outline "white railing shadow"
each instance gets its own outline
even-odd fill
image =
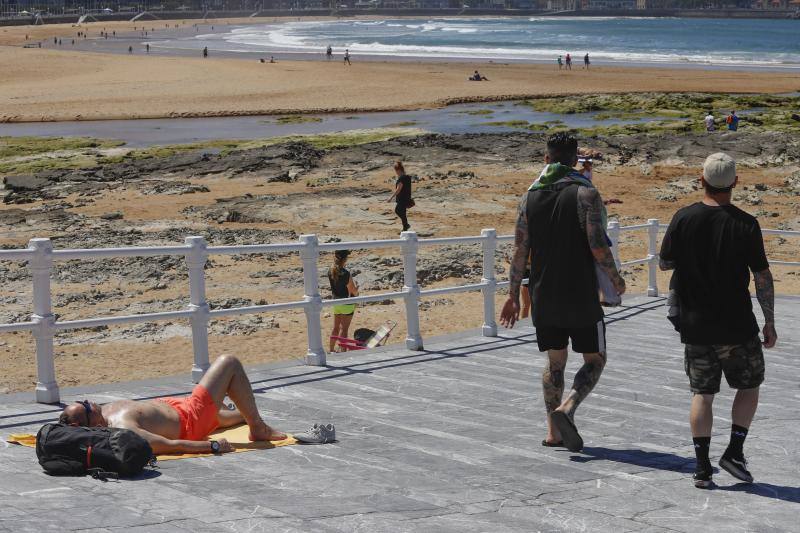
[[[195,236],[187,237],[183,246],[140,247],[54,250],[49,238],[30,239],[27,249],[0,250],[0,261],[26,261],[32,275],[33,311],[29,321],[0,325],[0,332],[31,331],[34,337],[36,349],[37,379],[34,398],[41,403],[59,403],[60,395],[55,373],[53,337],[56,332],[101,326],[185,319],[190,320],[194,357],[191,373],[193,382],[199,382],[209,365],[208,326],[211,318],[299,309],[305,310],[308,344],[305,360],[308,365],[324,366],[326,362],[321,326],[322,308],[338,304],[365,303],[403,297],[407,324],[406,348],[420,351],[424,346],[419,324],[419,301],[421,297],[475,291],[482,291],[484,314],[482,334],[491,337],[497,335],[495,297],[497,290],[508,286],[508,281],[496,281],[495,258],[498,243],[513,242],[513,235],[498,236],[495,229],[483,229],[480,236],[419,239],[415,232],[403,232],[400,239],[341,242],[320,244],[316,235],[302,235],[297,243],[209,247],[203,237]],[[190,289],[189,302],[185,310],[62,321],[56,320],[52,310],[51,291],[51,277],[54,262],[81,259],[154,256],[184,256],[187,265]],[[303,266],[304,296],[302,300],[263,305],[210,310],[206,299],[205,266],[210,255],[241,255],[298,252]],[[319,292],[319,255],[321,251],[372,249],[378,248],[399,248],[402,254],[404,286],[400,291],[332,300],[323,300]],[[483,265],[481,281],[477,283],[421,290],[417,282],[417,255],[420,247],[429,245],[482,244]],[[610,221],[607,231],[612,242],[612,251],[618,267],[648,264],[648,296],[657,296],[658,234],[667,228],[656,219],[649,219],[647,223],[621,227],[617,221]],[[622,231],[648,230],[648,252],[647,257],[621,262],[619,258],[619,240]],[[798,231],[763,230],[764,234],[800,236]],[[771,264],[800,266],[800,262],[771,261]]]

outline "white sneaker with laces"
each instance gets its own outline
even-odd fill
[[[336,440],[335,431],[335,427],[331,424],[324,425],[320,424],[314,424],[312,428],[305,432],[293,435],[296,440],[305,444],[324,444],[333,442]]]

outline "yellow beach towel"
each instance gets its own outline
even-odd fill
[[[209,436],[209,440],[218,440],[225,437],[234,449],[234,453],[268,449],[291,445],[298,444],[298,441],[288,434],[286,439],[278,441],[262,441],[252,442],[248,440],[249,432],[249,427],[245,424],[218,430]],[[31,434],[11,434],[7,440],[8,443],[20,445],[35,448],[36,442],[36,436]],[[181,459],[193,457],[201,457],[212,456],[212,453],[189,453],[185,454],[178,454],[160,455],[156,457],[158,461]]]

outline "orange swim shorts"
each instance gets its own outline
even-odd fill
[[[218,408],[207,389],[203,386],[198,384],[194,388],[191,395],[187,397],[164,397],[157,400],[168,404],[178,412],[181,426],[180,439],[199,441],[204,440],[219,426],[218,415]]]

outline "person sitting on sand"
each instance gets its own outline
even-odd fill
[[[120,400],[102,405],[84,400],[65,407],[59,418],[60,423],[74,426],[123,428],[132,430],[147,440],[156,454],[183,453],[223,453],[233,451],[231,444],[224,439],[213,441],[206,440],[209,434],[219,427],[231,427],[246,421],[250,429],[250,441],[274,441],[286,439],[286,435],[266,424],[259,414],[249,380],[240,361],[235,356],[223,355],[216,359],[188,397],[176,398],[159,398],[151,400]],[[227,394],[238,408],[230,410],[223,406],[223,400]]]
[[[477,70],[475,70],[473,75],[468,79],[471,81],[490,81],[486,77],[481,75]]]
[[[271,56],[270,59],[269,63],[273,64],[276,63],[275,58],[274,60],[274,56]]]

